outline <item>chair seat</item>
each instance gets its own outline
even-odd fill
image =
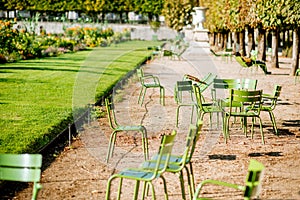
[[[212,106],[207,106],[203,107],[203,111],[206,112],[222,112],[222,109],[221,108],[217,106],[211,105]]]
[[[120,172],[118,177],[123,178],[138,180],[141,180],[152,179],[154,174],[153,172],[153,168],[152,170],[146,170],[148,169],[143,170],[138,168],[133,168],[131,169],[125,169],[124,171]],[[156,176],[159,177],[159,175]]]
[[[154,83],[144,83],[144,86],[149,88],[154,87],[163,87],[161,85]]]
[[[128,131],[135,131],[133,130],[141,131],[145,129],[142,125],[135,125],[131,126],[119,126],[114,129],[116,130],[119,131],[117,130]]]
[[[257,112],[253,111],[249,111],[247,112],[231,112],[231,116],[248,117],[259,117],[259,114]]]
[[[261,107],[261,111],[272,111],[274,109],[272,108],[268,106],[269,107],[263,106]]]

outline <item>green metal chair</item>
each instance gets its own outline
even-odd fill
[[[265,111],[268,112],[272,123],[273,129],[276,135],[278,135],[278,131],[277,129],[275,117],[273,111],[275,109],[277,102],[278,99],[281,92],[282,86],[278,85],[275,85],[274,90],[272,94],[262,94],[263,102],[262,106],[261,107],[261,111]]]
[[[242,80],[240,79],[221,79],[217,78],[213,80],[213,83],[211,91],[212,99],[215,104],[220,103],[221,103],[220,107],[228,107],[229,103],[229,99],[226,98],[227,95],[225,94],[226,93],[231,89],[241,89],[242,87]],[[235,107],[239,107],[241,106],[240,103],[234,103]],[[221,90],[223,92],[223,97],[220,97],[221,94],[219,90]],[[223,101],[218,101],[221,99]]]
[[[240,89],[242,86],[242,80],[240,79],[227,79],[215,78],[213,81],[212,88],[212,98],[215,99],[216,99],[214,94],[213,93],[216,93],[216,90],[220,89],[224,91],[224,90],[235,89]]]
[[[295,85],[297,83],[300,75],[300,68],[296,70],[295,77]]]
[[[263,145],[264,143],[264,136],[262,126],[262,122],[260,117],[260,113],[262,102],[262,90],[252,90],[254,91],[235,89],[231,89],[230,91],[229,104],[229,108],[224,113],[224,124],[223,129],[225,137],[225,143],[229,137],[229,122],[231,117],[241,117],[241,118],[243,122],[243,129],[246,136],[247,136],[247,118],[252,118],[251,138],[253,138],[254,121],[255,117],[259,119],[260,129],[262,140]],[[236,109],[235,103],[239,103],[241,105],[240,109]]]
[[[41,173],[42,159],[42,155],[38,154],[0,154],[0,180],[10,181],[27,182],[32,182],[33,184],[32,198],[30,199],[34,200],[38,198],[37,197],[39,190],[43,187],[40,183]]]
[[[218,76],[211,73],[208,73],[208,74],[201,79],[201,80],[196,77],[186,74],[184,75],[183,79],[184,81],[188,81],[188,80],[192,81],[193,84],[197,84],[198,87],[199,85],[200,91],[201,93],[205,91],[212,83],[213,83],[214,79]],[[202,100],[205,101],[204,97]]]
[[[192,122],[193,117],[194,109],[196,109],[196,105],[197,106],[193,96],[193,90],[192,81],[177,81],[176,84],[174,91],[174,96],[176,104],[177,102],[176,117],[176,127],[178,127],[179,121],[179,114],[180,108],[184,106],[191,107],[192,107],[191,120]]]
[[[152,199],[154,200],[156,199],[154,187],[152,181],[158,178],[162,178],[164,187],[164,199],[167,200],[168,198],[167,187],[165,178],[162,175],[166,170],[168,166],[173,147],[176,134],[176,131],[174,130],[171,135],[166,135],[162,136],[157,158],[155,163],[155,167],[146,169],[142,167],[136,168],[131,168],[123,170],[118,173],[111,176],[108,181],[107,185],[106,196],[106,200],[110,200],[111,181],[117,178],[121,178],[120,179],[118,190],[118,194],[117,198],[118,200],[121,198],[121,194],[123,179],[128,179],[133,180],[136,182],[133,195],[133,199],[136,200],[138,197],[140,181],[144,182],[142,190],[142,195],[141,199],[144,199],[146,194],[148,191],[148,187],[150,186],[152,193]]]
[[[252,90],[256,90],[257,84],[257,80],[255,79],[250,79],[246,78],[244,79],[214,79],[213,88],[211,89],[212,97],[213,101],[216,102],[218,101],[220,97],[217,97],[217,91],[220,90],[227,93],[231,89],[237,89]],[[219,102],[221,107],[224,108],[229,106],[229,98],[224,97],[226,98],[221,98],[221,101]],[[237,108],[238,108],[242,105],[240,103],[236,102],[234,102],[233,106]]]
[[[205,91],[211,84],[212,86],[212,84],[215,78],[216,80],[217,76],[217,75],[210,73],[208,73],[203,79],[202,81],[206,83],[207,84],[201,84],[199,85],[201,93]]]
[[[144,156],[145,160],[148,159],[148,144],[147,133],[146,128],[142,125],[119,125],[116,119],[116,117],[114,109],[114,104],[111,102],[110,102],[109,98],[105,98],[105,105],[106,107],[109,124],[113,132],[111,133],[109,143],[108,150],[106,158],[106,162],[108,162],[110,157],[112,157],[114,149],[116,138],[118,132],[127,131],[137,131],[141,133],[142,137],[142,144]]]
[[[241,85],[241,89],[250,90],[256,90],[258,81],[256,79],[252,79],[244,78],[246,79],[242,79]]]
[[[190,125],[188,135],[187,133],[185,149],[181,155],[176,155],[172,154],[170,157],[169,163],[166,172],[174,173],[178,173],[179,174],[179,178],[181,189],[182,195],[182,199],[186,199],[185,195],[184,180],[183,173],[184,169],[185,169],[187,176],[188,184],[188,188],[190,196],[190,199],[192,199],[192,195],[194,194],[195,190],[194,176],[193,172],[192,163],[192,157],[198,140],[200,135],[201,130],[203,123],[202,121],[198,120],[196,124],[197,125],[192,124]],[[156,160],[158,159],[158,155],[154,155],[149,161],[143,163],[143,168],[147,169],[156,167],[155,166]]]
[[[235,60],[237,61],[237,64],[238,62],[241,67],[239,71],[240,74],[242,70],[245,69],[250,69],[251,66],[247,65],[247,64],[243,59],[241,56],[235,56]]]
[[[263,164],[257,161],[258,160],[251,159],[250,162],[248,169],[248,173],[246,177],[245,184],[246,185],[240,185],[232,183],[217,180],[209,179],[202,181],[197,187],[196,191],[194,195],[193,200],[200,200],[209,199],[207,198],[203,198],[199,197],[200,194],[203,187],[208,184],[217,185],[232,188],[238,190],[243,191],[243,194],[244,200],[257,199],[260,193],[261,188],[261,184],[263,177],[263,173],[265,168]]]
[[[140,81],[142,88],[141,86],[141,90],[139,94],[138,101],[139,104],[142,105],[144,100],[144,97],[148,88],[159,88],[160,92],[160,103],[163,105],[165,105],[165,91],[164,87],[160,84],[160,81],[158,77],[153,75],[147,75],[145,76],[142,68],[138,68],[140,69],[137,69],[137,75]]]
[[[219,113],[222,113],[223,111],[218,102],[203,102],[204,97],[203,97],[201,92],[200,87],[195,84],[194,83],[193,88],[197,104],[198,114],[200,120],[203,120],[204,115],[208,113],[210,114],[210,127],[212,127],[212,115],[213,113],[217,113],[217,125],[219,125]]]

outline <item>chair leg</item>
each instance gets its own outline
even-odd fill
[[[114,149],[115,141],[116,137],[116,133],[118,132],[114,131],[113,131],[110,136],[109,144],[108,146],[108,150],[106,158],[106,163],[108,163],[110,157],[112,157]]]
[[[190,197],[192,200],[193,196],[193,195],[195,191],[195,182],[193,170],[192,163],[190,160],[189,164],[189,168],[190,168],[189,170],[188,167],[185,166],[187,173],[190,178],[187,180],[190,180],[189,189]]]
[[[165,92],[164,87],[160,87],[160,102],[164,107],[165,103]]]
[[[179,112],[180,106],[177,106],[176,113],[176,126],[178,129],[179,119]]]
[[[140,103],[141,99],[141,98],[143,94],[144,87],[142,85],[139,95],[138,100],[138,104],[142,104]]]
[[[137,179],[134,190],[134,194],[133,199],[136,200],[137,200],[138,196],[140,181],[138,180]]]
[[[112,139],[111,153],[110,157],[114,156],[113,155],[113,154],[115,147],[116,140],[117,134],[117,132],[120,132],[118,131],[114,131],[113,140]]]
[[[108,180],[106,191],[106,194],[105,199],[108,200],[110,199],[110,194],[111,184],[112,180],[116,178],[116,176],[111,176]],[[119,194],[121,190],[120,189],[120,185],[122,185],[122,177],[120,180],[118,192],[118,199],[120,199],[120,194]]]
[[[161,175],[161,179],[163,180],[164,190],[164,194],[165,200],[168,200],[167,186],[165,178]],[[155,195],[154,188],[153,190],[153,196],[154,198],[151,199],[155,200]]]
[[[150,186],[152,198],[153,199],[155,200],[156,199],[155,195],[155,191],[154,186],[150,180],[149,182],[147,182],[146,192],[148,193],[149,188]]]
[[[227,139],[230,139],[229,130],[229,128],[230,116],[225,117],[228,119],[226,119],[226,123],[225,136],[226,140],[225,140],[227,144]]]
[[[247,118],[245,117],[243,117],[243,131],[246,137],[247,137]],[[252,124],[253,126],[253,121]]]
[[[148,143],[147,132],[145,128],[142,132],[141,130],[142,136],[142,144],[144,155],[144,159],[147,160],[149,159],[149,154]]]
[[[264,137],[263,129],[262,125],[262,121],[260,117],[257,118],[259,118],[260,128],[261,136],[262,140],[262,144],[265,144]]]
[[[142,194],[142,195],[141,199],[144,199],[147,194],[148,196],[149,187],[148,182],[145,181],[143,185]]]
[[[120,200],[121,198],[121,194],[122,188],[123,178],[120,178],[120,180],[118,190],[117,200]]]
[[[182,199],[185,200],[186,199],[185,196],[184,179],[183,178],[183,172],[182,169],[179,173],[180,184],[181,188]]]
[[[251,132],[251,139],[253,139],[254,129],[254,125],[255,119],[256,118],[252,117],[252,121]]]
[[[275,118],[275,117],[272,111],[269,111],[270,118],[273,126],[273,129],[276,135],[278,136],[279,135],[278,132],[276,123]]]
[[[228,126],[227,122],[228,120],[227,119],[228,115],[227,117],[225,113],[224,112],[223,121],[223,135],[225,143],[227,143],[227,126]]]

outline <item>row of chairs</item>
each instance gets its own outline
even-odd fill
[[[201,88],[196,84],[192,85],[192,81],[177,81],[177,87],[179,88],[183,84],[185,89],[192,95],[192,101],[185,103],[179,102],[177,110],[183,105],[188,106],[192,106],[192,112],[191,116],[193,116],[194,108],[198,108],[197,117],[203,120],[204,115],[208,113],[210,114],[210,125],[212,125],[212,114],[217,112],[218,116],[217,119],[219,119],[219,113],[223,113],[223,131],[226,143],[229,137],[228,128],[229,121],[232,116],[237,117],[242,117],[244,124],[244,132],[247,133],[247,122],[246,118],[258,118],[260,122],[260,127],[262,138],[262,143],[264,143],[264,137],[262,129],[262,124],[260,118],[260,112],[265,111],[269,113],[273,128],[276,135],[278,134],[275,117],[273,111],[275,109],[282,87],[279,85],[275,85],[274,90],[272,94],[265,94],[260,90],[256,90],[257,84],[257,80],[251,79],[219,79],[215,78],[213,81],[211,90],[212,98],[211,102],[204,101]],[[224,93],[222,93],[221,97],[217,95],[217,90],[221,90],[229,93],[229,97],[224,98]],[[178,127],[178,112],[177,112],[176,121]],[[247,105],[246,110],[243,110],[243,105]],[[251,132],[253,137],[253,122]],[[176,93],[181,89],[176,89]],[[228,108],[227,112],[224,108]],[[195,99],[193,102],[193,95]],[[252,104],[252,107],[248,106]],[[218,125],[219,121],[217,121]]]
[[[108,180],[105,199],[107,200],[111,199],[112,181],[119,178],[119,183],[117,191],[117,199],[121,199],[123,180],[127,179],[135,181],[135,184],[133,194],[133,199],[137,199],[139,196],[141,182],[143,183],[142,190],[141,199],[144,199],[147,194],[148,196],[149,187],[151,191],[152,199],[156,199],[156,195],[154,186],[152,182],[160,177],[163,182],[164,194],[164,199],[167,200],[168,198],[167,182],[164,177],[164,173],[170,173],[179,174],[179,181],[181,188],[182,199],[186,199],[184,178],[183,175],[185,170],[187,175],[189,198],[195,200],[200,200],[201,191],[205,184],[213,184],[237,189],[243,191],[244,195],[244,199],[249,199],[252,197],[258,197],[264,168],[265,168],[263,164],[251,158],[248,169],[248,173],[246,177],[245,185],[240,185],[217,180],[209,179],[202,181],[196,188],[192,163],[192,159],[201,130],[203,124],[202,120],[198,120],[196,125],[191,124],[186,138],[185,148],[182,154],[178,155],[172,154],[175,138],[177,133],[174,129],[170,135],[163,135],[161,138],[161,142],[157,153],[150,159],[145,160],[139,167],[125,169],[111,176]]]
[[[198,119],[196,125],[191,124],[186,139],[186,144],[184,152],[180,155],[173,155],[170,149],[174,144],[174,139],[176,135],[176,131],[174,130],[171,135],[164,135],[162,138],[158,153],[149,159],[147,149],[148,151],[147,135],[140,130],[145,129],[142,125],[134,126],[118,126],[118,128],[113,128],[113,132],[111,136],[107,158],[107,163],[113,152],[113,148],[115,141],[116,133],[123,130],[128,131],[140,131],[142,135],[143,140],[142,144],[145,157],[145,161],[138,167],[123,170],[111,176],[108,181],[106,195],[106,199],[110,199],[111,194],[111,185],[113,180],[119,178],[120,180],[117,195],[117,199],[121,198],[123,179],[135,180],[136,183],[134,188],[133,199],[137,199],[139,195],[139,187],[141,182],[144,182],[141,195],[143,200],[148,193],[149,188],[151,189],[152,199],[155,199],[155,191],[152,182],[155,179],[160,178],[163,180],[164,192],[164,198],[168,200],[167,185],[163,173],[167,172],[179,174],[179,180],[181,188],[182,199],[186,199],[185,194],[183,171],[186,171],[188,183],[188,188],[190,199],[199,199],[198,196],[203,186],[208,183],[217,184],[234,188],[244,191],[245,199],[255,194],[260,181],[260,173],[264,168],[262,164],[254,160],[250,160],[249,171],[245,186],[241,186],[213,180],[206,180],[200,183],[196,189],[195,187],[193,169],[191,160],[198,140],[203,123],[202,121],[203,117],[197,117]],[[200,94],[196,99],[204,99],[201,94],[206,89],[216,80],[216,76],[210,74],[206,77],[205,81],[196,79],[196,78],[187,74],[182,82],[186,81],[190,84],[188,88],[191,97],[195,94]],[[182,99],[181,93],[186,86],[183,84],[178,84],[175,88],[175,100],[181,103]],[[146,87],[146,89],[142,88],[139,97],[139,103],[143,102],[145,90],[150,87]],[[111,108],[112,105],[107,98],[105,101],[107,109],[110,113],[114,111]],[[145,76],[143,73],[142,69],[138,69],[138,74],[140,78]],[[164,95],[160,95],[160,103],[164,102],[162,99]],[[114,121],[111,118],[110,123]],[[213,104],[207,103],[208,106]],[[245,80],[244,84],[248,84]],[[139,127],[135,129],[132,127]],[[112,117],[110,114],[107,116]]]
[[[217,79],[216,76],[211,73],[209,73],[200,80],[196,77],[187,74],[185,74],[182,81],[177,81],[174,91],[175,100],[177,104],[176,117],[176,125],[178,128],[179,118],[179,112],[181,107],[186,106],[192,106],[192,113],[191,118],[193,118],[193,114],[195,107],[199,106],[202,114],[196,116],[203,118],[204,114],[210,113],[210,123],[211,125],[212,113],[219,113],[223,111],[218,104],[217,90],[224,89],[228,90],[233,89],[252,90],[256,90],[257,84],[257,80],[249,79]],[[142,105],[147,88],[160,88],[160,101],[164,106],[164,87],[159,83],[159,78],[151,75],[145,76],[141,68],[136,70],[142,86],[138,102]],[[276,106],[277,101],[280,94],[281,89],[281,85],[275,85],[274,90],[272,94],[262,94],[263,101],[270,103],[269,105],[263,104],[259,110],[268,112],[273,126],[274,131],[278,136],[278,132],[276,122],[273,112]],[[202,98],[197,102],[193,99],[192,90],[193,92],[192,85],[195,84],[199,87],[199,92],[202,93],[212,84],[212,89],[211,93],[213,102],[205,102],[203,95],[198,95]],[[182,93],[186,92],[186,91],[190,93],[191,100],[187,102],[183,102]],[[147,79],[151,79],[154,81],[146,83],[145,80]],[[222,102],[223,104],[226,103],[228,108],[229,103],[227,99],[227,102]],[[237,107],[236,104],[232,106]],[[263,135],[262,130],[261,133]]]

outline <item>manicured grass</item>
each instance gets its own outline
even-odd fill
[[[30,60],[10,64],[0,65],[0,127],[1,132],[0,137],[0,153],[15,153],[34,152],[45,145],[51,140],[69,124],[88,103],[93,103],[104,94],[108,92],[122,77],[145,61],[151,52],[147,50],[147,46],[161,45],[161,42],[143,41],[131,41],[129,42],[121,43],[116,46],[105,47],[101,47],[78,52],[73,54],[65,54],[58,57]]]

